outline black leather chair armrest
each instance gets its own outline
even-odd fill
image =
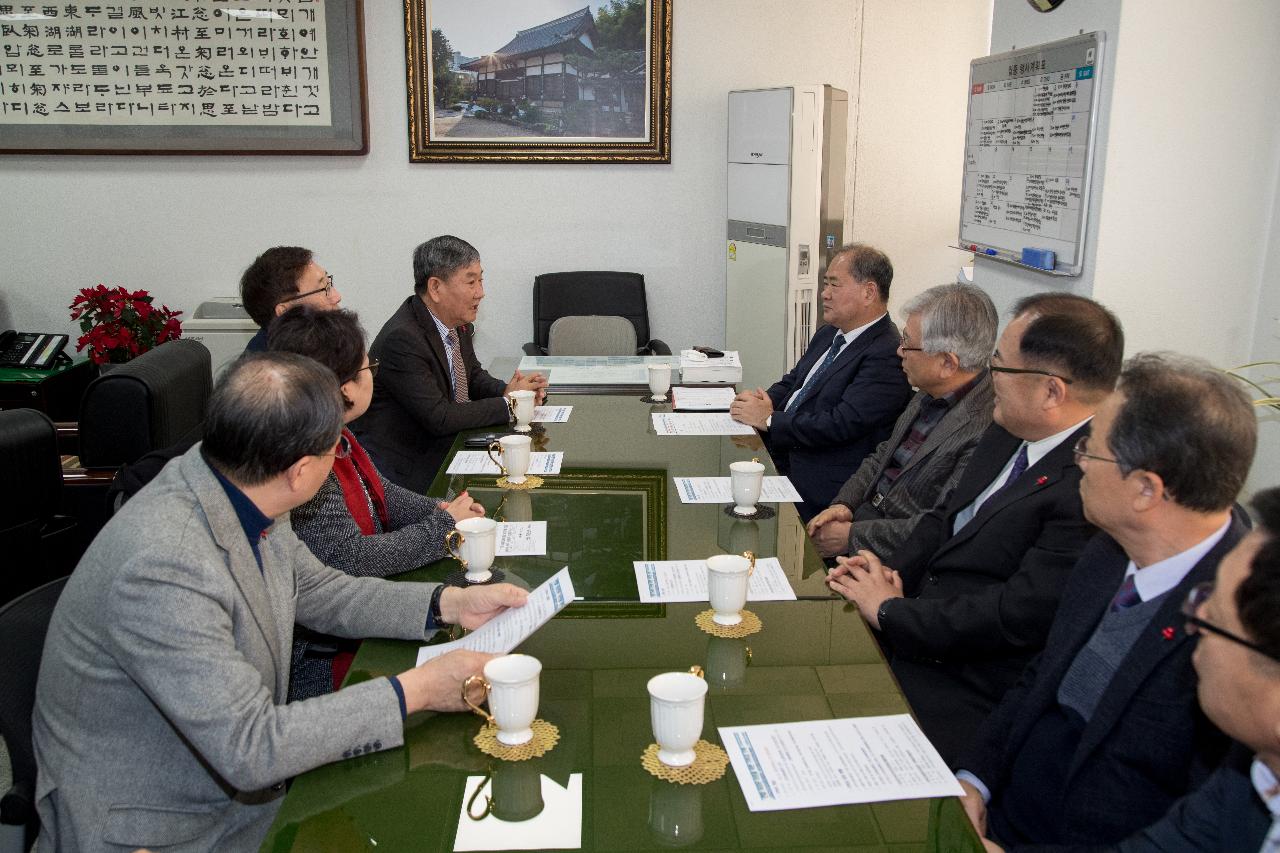
[[[0,800],[0,823],[12,826],[24,826],[36,817],[34,806],[34,793],[33,788],[29,783],[15,782]]]
[[[651,339],[643,350],[654,355],[671,355],[671,349],[666,343],[658,339]]]
[[[522,350],[525,355],[534,356],[539,356],[546,355],[546,352],[539,347],[535,342],[529,342],[523,345]]]

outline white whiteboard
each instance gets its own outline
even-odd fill
[[[1094,32],[1021,50],[976,59],[971,63],[964,174],[959,236],[960,246],[982,256],[1018,262],[1023,248],[1049,249],[1056,253],[1055,273],[1077,276],[1081,273],[1098,105],[1103,33]]]

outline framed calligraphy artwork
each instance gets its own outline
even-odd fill
[[[405,0],[410,158],[412,162],[670,162],[672,0],[481,0]]]
[[[60,2],[54,3],[0,3],[0,153],[135,154],[364,154],[369,150],[361,0],[273,0],[269,3],[225,0],[166,0],[164,4],[133,2]]]

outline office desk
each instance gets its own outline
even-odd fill
[[[0,368],[0,409],[29,408],[39,410],[55,421],[74,421],[78,419],[80,401],[86,387],[96,375],[96,370],[86,356],[78,356],[71,363],[58,365],[48,370],[37,370],[9,367]]]
[[[547,424],[535,437],[535,450],[564,450],[563,473],[530,492],[501,492],[491,477],[437,475],[429,494],[444,497],[467,488],[493,514],[512,520],[548,520],[548,556],[497,559],[511,582],[534,587],[568,563],[581,602],[572,605],[519,648],[543,662],[539,716],[559,726],[562,739],[548,755],[525,763],[491,761],[470,742],[482,723],[474,714],[419,714],[407,721],[405,747],[319,768],[296,779],[263,848],[270,851],[339,850],[450,850],[475,822],[463,812],[483,813],[487,796],[494,800],[490,815],[514,845],[530,833],[531,820],[570,821],[578,802],[582,850],[627,850],[685,846],[707,849],[981,851],[957,799],[943,799],[764,813],[749,813],[732,770],[707,786],[677,786],[650,777],[639,764],[642,751],[652,741],[646,680],[660,672],[703,665],[710,684],[703,737],[718,743],[717,726],[906,712],[907,706],[856,608],[830,595],[822,580],[825,570],[791,504],[778,505],[775,519],[747,523],[726,517],[723,505],[681,505],[671,476],[727,476],[729,462],[758,456],[774,472],[756,437],[663,437],[652,433],[650,412],[669,410],[626,396],[555,397],[548,402],[575,407],[567,424]],[[639,605],[632,564],[635,559],[692,559],[750,548],[765,557],[777,554],[801,601],[748,603],[765,627],[744,641],[709,637],[692,623],[705,604]],[[362,643],[347,683],[405,671],[415,663],[416,643],[375,640]],[[458,565],[446,559],[398,577],[403,580],[441,580]],[[490,775],[478,797],[470,795]]]

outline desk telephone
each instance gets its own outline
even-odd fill
[[[69,341],[69,336],[65,334],[39,333],[22,333],[12,330],[0,332],[0,367],[22,368],[43,370],[51,368],[60,361],[71,361],[62,351]]]

